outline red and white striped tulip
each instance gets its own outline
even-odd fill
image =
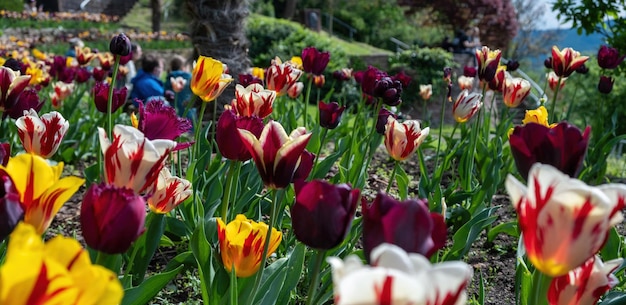
[[[0,66],[0,112],[3,112],[9,109],[14,105],[16,101],[19,96],[29,83],[32,75],[20,75],[20,72],[14,71],[8,67]]]
[[[552,277],[562,276],[581,265],[599,251],[606,241],[609,230],[624,219],[620,210],[624,208],[626,196],[626,184],[607,184],[596,187],[590,186],[579,180],[571,178],[550,165],[536,163],[531,168],[528,177],[528,186],[524,185],[511,175],[507,177],[505,186],[516,210],[527,256],[534,266],[543,273]]]
[[[506,106],[512,108],[518,107],[523,101],[530,93],[531,87],[530,82],[524,79],[520,78],[506,78],[505,83],[503,87],[503,101]]]
[[[417,149],[421,143],[425,140],[429,133],[429,127],[420,130],[420,123],[416,120],[408,120],[400,123],[393,117],[389,115],[385,129],[385,144],[387,151],[392,158],[397,161],[402,161],[410,157]]]
[[[242,85],[236,85],[235,94],[236,99],[233,100],[232,105],[233,108],[239,116],[249,117],[254,115],[263,119],[271,114],[273,110],[273,104],[276,97],[276,92],[272,90],[266,90],[261,84],[254,83],[244,88]]]
[[[579,68],[588,60],[589,56],[581,56],[580,53],[568,47],[561,50],[556,46],[552,46],[552,68],[557,76],[564,77],[568,77]]]
[[[482,98],[482,94],[472,92],[471,94],[468,90],[463,90],[459,95],[453,105],[453,115],[456,121],[460,123],[466,122],[481,108],[483,104],[481,100]]]
[[[457,80],[460,90],[471,90],[473,87],[474,81],[474,77],[469,77],[462,75],[457,78]]]
[[[167,167],[163,167],[159,174],[158,181],[151,197],[147,201],[149,207],[153,212],[163,214],[168,213],[181,203],[191,196],[192,193],[191,184],[188,180],[172,175]]]
[[[292,85],[293,86],[298,80],[303,72],[294,67],[290,62],[282,63],[280,59],[276,58],[273,62],[271,66],[266,70],[266,77],[265,77],[267,89],[276,91],[277,96],[281,96],[285,95]]]
[[[35,110],[31,109],[24,112],[24,116],[17,119],[16,123],[18,134],[26,152],[32,153],[40,156],[44,158],[50,158],[58,149],[61,142],[69,127],[69,122],[65,120],[61,114],[55,111],[42,115],[40,118]]]
[[[555,92],[557,86],[559,86],[559,89],[562,89],[564,87],[566,79],[568,79],[566,77],[562,77],[559,85],[559,78],[554,71],[550,71],[550,72],[546,74],[547,81],[550,89]]]
[[[186,83],[187,85],[187,81],[185,78],[178,76],[180,77],[170,77],[170,82],[172,89],[175,93],[178,93],[184,90]]]

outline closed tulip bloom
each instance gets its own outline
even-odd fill
[[[180,92],[184,89],[186,84],[187,84],[187,80],[185,78],[178,76],[180,77],[170,77],[170,79],[169,79],[172,89],[175,93],[179,93]]]
[[[398,116],[384,107],[381,107],[380,111],[379,112],[376,125],[376,129],[377,133],[383,135],[385,134],[386,126],[389,117],[393,117],[395,120]]]
[[[268,225],[264,223],[251,220],[240,214],[234,220],[227,224],[224,223],[221,218],[217,218],[218,228],[218,236],[220,244],[220,251],[223,264],[227,272],[231,272],[234,266],[237,277],[248,277],[254,275],[259,269],[261,265],[278,247],[282,239],[282,233],[274,228],[272,229],[266,258],[262,257],[268,231]]]
[[[582,265],[562,276],[553,279],[550,285],[547,295],[550,304],[559,305],[594,305],[598,303],[599,298],[619,283],[618,278],[612,274],[616,269],[620,267],[624,259],[620,258],[603,263],[599,256],[596,255],[589,259]]]
[[[216,135],[216,140],[218,148],[223,157],[231,160],[246,161],[253,157],[244,144],[239,135],[238,129],[244,129],[249,131],[256,137],[260,136],[264,126],[262,119],[256,116],[239,116],[231,109],[226,109],[220,116],[217,124]]]
[[[599,251],[607,240],[609,230],[623,220],[622,211],[626,197],[626,184],[608,184],[597,187],[589,186],[579,180],[571,178],[550,165],[536,163],[530,170],[527,187],[509,174],[505,183],[506,189],[516,210],[527,256],[534,266],[544,274],[553,277],[562,276],[581,265]]]
[[[510,76],[506,70],[506,66],[502,65],[500,65],[497,69],[495,74],[492,80],[488,82],[489,89],[502,93],[503,92],[506,81]]]
[[[30,81],[31,77],[30,75],[20,75],[20,72],[13,71],[12,69],[4,66],[0,66],[0,112],[6,111],[6,110],[11,108],[15,104],[17,99],[22,92],[28,85]]]
[[[96,82],[92,90],[92,93],[94,97],[94,102],[97,110],[102,113],[107,113],[108,96],[109,88],[109,84],[104,82]],[[115,88],[113,90],[112,105],[111,112],[114,113],[121,107],[125,104],[127,96],[127,87],[123,87],[119,89]]]
[[[103,69],[98,67],[94,67],[92,74],[95,81],[98,82],[103,82],[105,79],[109,71]]]
[[[624,61],[625,55],[620,56],[618,50],[614,48],[606,46],[607,45],[602,45],[599,50],[597,56],[598,65],[604,69],[615,69]]]
[[[347,81],[351,79],[352,77],[352,75],[353,69],[347,68],[343,68],[340,70],[334,71],[332,75],[335,80],[340,81]]]
[[[150,210],[156,213],[163,214],[168,213],[192,195],[191,183],[187,180],[176,176],[172,176],[168,168],[164,167],[159,174],[158,181],[154,191],[151,192],[152,194],[147,201]]]
[[[521,126],[516,126],[509,138],[512,153],[518,171],[524,179],[528,179],[528,173],[534,163],[539,162],[545,164],[550,164],[571,177],[577,177],[582,165],[588,144],[590,132],[590,127],[587,127],[583,133],[576,127],[566,122],[562,122],[551,128],[543,125],[531,123]]]
[[[19,201],[21,206],[24,211],[24,222],[34,226],[39,234],[43,234],[49,226],[56,214],[65,203],[83,184],[84,180],[74,176],[60,178],[63,168],[63,163],[61,162],[54,166],[49,165],[47,161],[41,157],[33,154],[25,153],[9,159],[7,166],[0,166],[0,176],[9,176],[19,196]]]
[[[373,93],[373,96],[381,98],[383,102],[387,105],[392,106],[398,106],[402,101],[401,99],[402,89],[403,91],[402,84],[399,80],[394,80],[387,76],[385,76],[376,82]]]
[[[463,75],[457,78],[457,81],[460,89],[463,90],[471,90],[473,87],[474,81],[474,77],[467,77]]]
[[[473,275],[473,268],[464,262],[454,261],[433,264],[425,257],[419,254],[406,252],[397,246],[389,244],[383,244],[372,251],[371,266],[364,265],[356,255],[350,255],[344,260],[337,257],[330,257],[326,259],[332,268],[332,276],[334,287],[334,300],[336,305],[393,304],[434,305],[444,305],[465,304],[467,299],[466,289]]]
[[[330,58],[330,52],[321,52],[314,47],[306,47],[302,52],[301,59],[302,57],[302,64],[304,72],[313,74],[314,75],[322,75],[325,69],[329,62]]]
[[[483,103],[481,102],[482,94],[476,93],[471,93],[467,90],[463,90],[459,95],[453,105],[453,115],[456,121],[460,123],[466,122],[473,117],[476,112],[482,107]]]
[[[85,194],[81,206],[80,221],[84,239],[89,247],[102,252],[110,254],[125,253],[131,245],[143,232],[146,215],[145,200],[131,189],[110,184],[102,183],[100,184],[92,184]]]
[[[44,243],[39,233],[30,225],[22,223],[16,227],[10,238],[4,263],[0,268],[0,303],[15,305],[44,304],[77,304],[110,305],[120,304],[123,296],[123,289],[115,273],[99,265],[95,265],[91,263],[88,252],[73,238],[58,236]]]
[[[263,85],[263,80],[251,74],[239,74],[239,81],[240,85],[244,87],[244,88],[249,86],[253,84],[258,84]]]
[[[3,241],[13,230],[22,219],[24,215],[24,211],[20,204],[19,195],[10,177],[5,172],[4,174],[0,172],[0,241]]]
[[[401,123],[392,117],[389,117],[385,129],[385,146],[390,156],[397,161],[402,161],[410,157],[414,153],[429,134],[429,127],[420,130],[420,123],[416,120],[408,120]]]
[[[224,67],[221,62],[210,57],[200,56],[199,57],[193,69],[190,86],[193,93],[199,97],[205,102],[209,102],[215,100],[232,80],[231,76],[224,73]]]
[[[322,180],[315,180],[308,182],[300,180],[295,182],[296,197],[295,202],[291,208],[291,217],[293,230],[297,239],[312,248],[328,250],[334,248],[343,241],[351,225],[360,197],[360,191],[345,184],[334,185]]]
[[[341,108],[337,102],[324,103],[326,102],[320,101],[318,106],[319,108],[319,112],[320,126],[329,129],[333,129],[337,127],[342,116],[342,114],[346,107],[341,105]]]
[[[263,119],[270,115],[273,110],[273,104],[276,97],[276,92],[272,90],[266,90],[262,85],[254,83],[246,87],[240,85],[236,85],[235,94],[235,98],[232,103],[232,107],[236,111],[237,115],[246,117],[257,116]]]
[[[463,76],[470,77],[476,77],[477,73],[477,71],[476,67],[470,66],[465,66],[463,70]]]
[[[362,206],[363,220],[363,245],[365,257],[369,257],[372,250],[383,243],[390,243],[398,246],[408,252],[421,254],[429,257],[445,245],[447,230],[442,214],[432,213],[428,210],[428,205],[424,200],[418,199],[399,201],[384,193],[379,193],[371,205],[363,202]]]
[[[113,141],[107,138],[105,129],[98,128],[101,148],[104,155],[104,159],[105,181],[118,187],[126,187],[140,194],[147,190],[152,188],[157,181],[159,172],[163,168],[165,159],[176,145],[176,142],[169,140],[149,140],[138,130],[130,126],[120,125],[115,125],[113,129]]]
[[[604,94],[608,94],[612,91],[614,82],[615,81],[613,77],[607,76],[602,75],[599,80],[598,87],[598,91]]]
[[[501,50],[490,50],[488,47],[484,46],[482,48],[475,51],[475,55],[478,65],[477,72],[478,78],[482,81],[490,82],[494,78],[495,74],[500,62],[501,56]]]
[[[290,98],[294,99],[298,97],[302,93],[304,86],[305,85],[301,82],[297,82],[292,85],[289,88],[287,92],[287,94]]]
[[[559,84],[559,78],[554,71],[550,71],[546,76],[549,87],[552,91],[556,91],[557,86],[559,86],[559,90],[563,88],[565,84],[565,82],[567,78],[566,77],[562,77]]]
[[[420,85],[419,88],[420,89],[419,93],[422,99],[426,101],[430,99],[432,95],[432,84],[427,84],[429,85]]]
[[[139,117],[136,128],[143,133],[146,138],[150,140],[156,140],[160,139],[169,140],[175,140],[183,134],[191,130],[192,125],[189,119],[179,117],[174,108],[167,105],[161,100],[157,99],[150,99],[146,104],[139,103]],[[185,149],[194,143],[188,142],[184,143],[177,143],[174,150]]]
[[[564,48],[563,50],[559,50],[558,46],[552,46],[552,68],[556,75],[562,77],[568,77],[588,60],[589,56],[581,56],[579,52],[576,51],[571,48]]]
[[[18,134],[26,152],[35,154],[45,158],[50,158],[58,149],[69,127],[69,122],[66,121],[61,114],[55,111],[45,114],[39,117],[36,111],[30,109],[27,113],[16,121]]]
[[[506,71],[511,72],[515,71],[519,68],[520,64],[517,60],[508,60],[506,64]]]
[[[314,75],[313,78],[313,85],[318,88],[323,88],[323,87],[325,84],[325,76],[323,75]]]
[[[503,93],[503,101],[506,106],[511,108],[518,107],[523,101],[530,93],[531,85],[527,80],[520,78],[508,78],[505,82]]]
[[[37,112],[38,112],[42,109],[44,102],[43,100],[40,100],[39,95],[37,91],[33,89],[26,89],[21,93],[17,99],[16,103],[9,109],[4,112],[3,117],[9,116],[13,119],[17,120],[24,115],[24,111],[28,111],[32,109]]]
[[[265,78],[266,84],[267,89],[271,90],[276,91],[277,96],[281,96],[285,95],[290,88],[295,84],[302,75],[302,71],[296,68],[290,63],[282,63],[278,57],[273,62],[271,66],[266,70]],[[292,93],[288,95],[292,98]]]
[[[109,51],[114,55],[122,56],[126,56],[130,54],[131,52],[131,44],[130,40],[124,33],[120,33],[111,39],[109,47]]]
[[[300,127],[294,130],[288,135],[280,123],[271,120],[264,128],[259,138],[249,131],[244,129],[239,129],[239,133],[242,141],[252,156],[265,186],[272,189],[281,189],[286,187],[292,182],[294,174],[298,168],[301,161],[301,157],[311,137],[311,133],[306,133],[305,127]]]

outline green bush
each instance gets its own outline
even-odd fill
[[[15,11],[21,12],[24,8],[24,4],[23,0],[3,0],[1,1],[0,2],[0,10],[4,10]]]

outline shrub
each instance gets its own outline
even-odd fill
[[[5,10],[21,12],[24,8],[24,2],[21,0],[4,0],[0,1],[0,10]]]

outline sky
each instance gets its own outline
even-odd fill
[[[539,29],[554,29],[559,28],[563,29],[564,28],[568,29],[571,28],[571,23],[563,24],[560,23],[557,18],[557,14],[551,10],[551,3],[554,1],[548,0],[537,0],[545,6],[545,13],[543,17],[543,22],[539,23],[538,26]]]

